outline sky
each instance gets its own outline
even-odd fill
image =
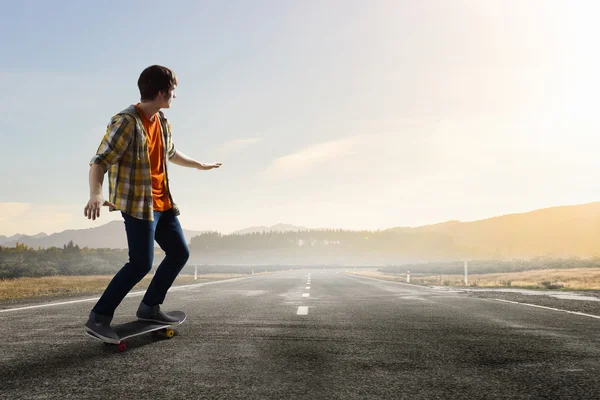
[[[372,230],[431,224],[451,220],[469,221],[563,205],[600,201],[600,143],[597,102],[600,85],[600,59],[596,50],[600,29],[596,19],[600,6],[593,1],[511,0],[413,0],[217,1],[13,1],[0,0],[0,235],[52,233],[70,229],[92,228],[122,217],[104,208],[98,221],[85,219],[82,211],[89,198],[88,165],[101,140],[111,116],[140,99],[136,81],[144,68],[157,63],[172,68],[178,76],[177,98],[165,113],[171,122],[176,149],[204,163],[223,162],[221,169],[202,171],[176,166],[170,168],[172,193],[181,210],[180,221],[185,230],[215,230],[225,234],[251,226],[285,223],[312,228]]]

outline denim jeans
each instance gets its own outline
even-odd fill
[[[154,255],[154,240],[158,243],[165,253],[165,257],[158,267],[142,301],[148,306],[152,306],[163,303],[167,292],[189,258],[189,250],[178,219],[171,209],[163,212],[154,211],[154,221],[141,220],[123,213],[129,251],[129,260],[114,277],[93,309],[94,313],[113,317],[115,310],[124,298],[139,281],[151,271]]]

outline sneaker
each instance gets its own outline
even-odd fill
[[[110,326],[110,324],[112,317],[97,314],[92,311],[87,322],[85,326],[87,332],[95,336],[108,343],[119,344],[120,340],[118,336]]]
[[[160,305],[151,306],[147,306],[145,303],[141,302],[136,314],[138,320],[146,321],[155,322],[163,324],[170,324],[179,322],[179,319],[173,317],[166,314],[160,310]]]

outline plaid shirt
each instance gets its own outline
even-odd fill
[[[134,105],[131,106],[112,117],[109,125],[95,156],[90,161],[90,165],[97,164],[103,167],[104,172],[108,171],[109,185],[109,201],[117,207],[109,211],[119,210],[138,219],[153,220],[153,208],[150,158],[147,141],[147,137],[142,120]],[[172,139],[171,127],[168,121],[160,111],[161,127],[165,160],[170,159],[174,156],[176,151]],[[165,183],[175,215],[179,215],[179,210],[172,197],[169,183],[167,162],[165,162]]]

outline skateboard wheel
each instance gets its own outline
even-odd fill
[[[171,338],[173,337],[175,333],[174,330],[170,329],[166,329],[165,334],[167,338]]]
[[[126,350],[126,343],[123,342],[118,344],[117,349],[118,352],[122,352]]]

